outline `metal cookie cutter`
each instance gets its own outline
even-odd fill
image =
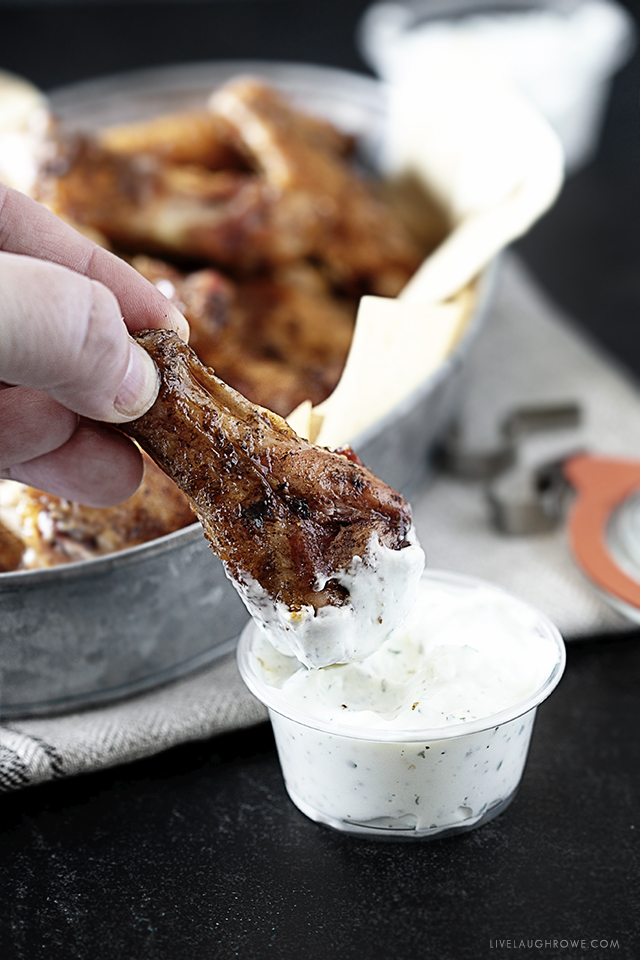
[[[580,452],[574,449],[565,455],[532,467],[519,464],[518,449],[528,435],[575,428],[581,423],[580,405],[572,401],[547,405],[534,405],[515,408],[504,419],[500,425],[496,442],[490,448],[475,450],[461,443],[459,430],[454,427],[441,450],[440,461],[444,469],[456,476],[486,482],[485,493],[491,523],[500,531],[512,535],[528,535],[545,532],[555,528],[564,517],[570,485],[563,469],[564,461]]]

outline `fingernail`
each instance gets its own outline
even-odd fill
[[[169,303],[167,319],[171,329],[174,329],[180,338],[187,344],[189,340],[190,330],[188,322],[181,312],[173,304]]]
[[[138,344],[130,339],[129,346],[129,361],[126,373],[114,403],[115,411],[124,419],[134,419],[147,411],[156,399],[159,389],[160,381],[158,371],[155,364],[147,352]]]

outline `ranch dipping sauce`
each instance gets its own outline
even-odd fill
[[[238,654],[240,669],[247,685],[268,707],[287,790],[294,803],[309,817],[339,829],[370,836],[426,838],[470,829],[498,815],[513,799],[524,769],[537,705],[551,693],[563,673],[565,658],[564,644],[557,630],[541,613],[496,587],[475,579],[431,570],[421,580],[417,602],[405,624],[365,659],[312,670],[271,645],[268,634],[251,622],[242,634]]]

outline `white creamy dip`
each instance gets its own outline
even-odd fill
[[[260,662],[264,681],[278,687],[286,702],[318,718],[360,727],[410,729],[436,728],[491,716],[530,696],[544,681],[555,653],[553,645],[541,650],[541,640],[533,628],[537,613],[488,586],[469,591],[423,580],[418,599],[406,622],[365,659],[310,671],[266,635],[256,641],[253,653]]]
[[[349,599],[342,607],[326,606],[317,611],[310,605],[293,612],[281,602],[275,603],[256,580],[247,575],[239,582],[233,581],[251,615],[267,634],[274,648],[282,654],[293,656],[302,664],[313,668],[365,658],[378,649],[405,620],[414,604],[424,566],[424,555],[412,527],[406,538],[410,545],[398,550],[387,548],[375,537],[370,540],[364,557],[355,557],[349,567],[336,573],[330,578],[348,589]],[[318,591],[324,588],[326,581],[318,584]]]
[[[364,660],[311,670],[275,648],[263,632],[251,623],[241,637],[238,657],[241,673],[252,691],[268,706],[286,786],[292,800],[306,815],[342,830],[370,835],[426,837],[470,829],[500,813],[511,801],[522,776],[537,706],[558,683],[564,666],[564,647],[558,631],[542,614],[499,589],[465,577],[435,571],[423,575],[416,604],[407,623]]]

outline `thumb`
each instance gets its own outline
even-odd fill
[[[145,350],[130,338],[116,296],[102,284],[54,263],[10,253],[0,253],[0,382],[43,390],[65,407],[88,418],[116,423],[135,419],[151,406],[157,394],[159,382],[157,368]]]

